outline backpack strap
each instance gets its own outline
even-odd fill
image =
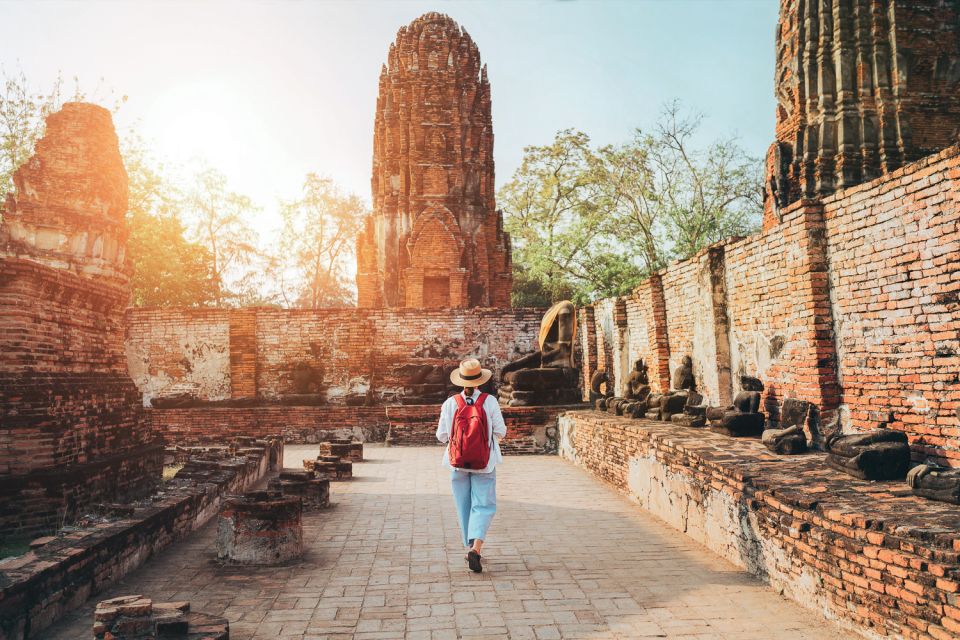
[[[485,401],[489,394],[481,392],[474,405],[480,407],[484,421],[488,423],[488,428],[490,432],[489,445],[492,452],[494,439],[493,426],[494,425],[490,424],[484,406]]]
[[[462,394],[458,393],[454,396],[458,409],[462,409],[466,404]]]

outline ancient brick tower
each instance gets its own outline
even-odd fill
[[[502,214],[495,209],[493,143],[490,85],[476,45],[461,26],[444,14],[427,13],[400,30],[381,72],[375,120],[372,187],[374,211],[357,240],[358,304],[362,307],[509,307],[512,282],[509,236],[502,230]]]
[[[778,29],[775,87],[777,102],[776,142],[768,153],[766,226],[776,223],[778,210],[801,198],[827,195],[839,189],[868,181],[956,143],[960,134],[960,0],[782,0]]]
[[[65,523],[92,502],[108,501],[144,492],[160,480],[163,446],[143,421],[141,396],[128,374],[124,346],[124,312],[130,296],[129,261],[125,259],[128,183],[109,111],[90,104],[69,103],[48,118],[45,136],[37,143],[35,155],[14,174],[15,191],[7,195],[6,207],[0,222],[0,506],[0,536],[12,530],[35,531]]]

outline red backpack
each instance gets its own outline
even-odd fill
[[[487,417],[483,407],[487,394],[482,392],[472,405],[467,404],[462,394],[455,395],[457,407],[453,420],[449,448],[449,457],[450,463],[454,468],[477,470],[484,469],[488,464],[491,451],[491,444],[488,432]]]

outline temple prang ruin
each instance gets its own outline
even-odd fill
[[[445,14],[427,13],[400,30],[381,72],[374,127],[372,193],[374,210],[357,240],[357,287],[360,307],[434,308],[439,307],[509,307],[512,282],[510,236],[503,231],[502,213],[496,209],[490,84],[476,44],[465,30]]]
[[[776,139],[767,157],[767,195],[764,229],[778,221],[778,212],[799,199],[821,197],[891,173],[904,166],[956,143],[960,132],[960,7],[956,2],[936,0],[870,0],[844,1],[782,0],[777,28],[775,90],[777,100]]]
[[[437,505],[445,497],[430,487],[441,473],[436,438],[438,404],[454,391],[449,372],[470,355],[495,373],[490,384],[508,425],[505,500],[523,520],[494,530],[504,547],[524,548],[542,523],[592,535],[567,566],[566,548],[538,547],[533,564],[491,543],[491,575],[522,580],[523,615],[501,608],[506,636],[672,633],[670,607],[651,617],[647,593],[680,608],[673,623],[702,636],[716,630],[695,592],[672,591],[630,563],[655,561],[695,574],[721,557],[791,599],[763,606],[805,608],[789,629],[805,636],[941,640],[960,636],[960,377],[960,0],[781,0],[776,49],[777,124],[767,162],[767,196],[761,232],[717,243],[652,275],[626,296],[541,309],[510,308],[511,246],[495,204],[489,81],[472,38],[449,17],[429,12],[400,30],[382,71],[373,135],[373,211],[358,239],[358,309],[128,308],[132,257],[126,253],[127,180],[109,111],[71,102],[50,117],[32,158],[18,170],[0,224],[0,638],[250,638],[368,633],[401,639],[408,631],[465,637],[488,583],[463,579]],[[717,576],[736,588],[724,623],[759,638],[746,580],[723,565]],[[673,528],[664,534],[618,499],[605,503],[587,472]],[[528,621],[567,601],[543,596],[563,587],[579,593],[551,624]],[[703,547],[692,565],[673,548],[688,537]],[[619,541],[637,530],[644,536],[631,547]],[[609,590],[623,589],[611,618]]]

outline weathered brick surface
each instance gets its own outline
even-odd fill
[[[643,357],[647,366],[652,392],[665,392],[670,388],[669,349],[666,330],[666,305],[660,276],[656,275],[639,286],[626,299],[626,314],[629,336],[628,343],[630,352],[627,358],[631,367],[637,358]]]
[[[359,307],[509,307],[512,282],[510,239],[502,228],[502,213],[496,211],[490,85],[476,45],[464,29],[446,15],[429,12],[400,29],[381,72],[375,119],[372,188],[374,211],[357,240]]]
[[[404,405],[361,407],[338,406],[308,407],[277,406],[233,408],[209,407],[174,409],[150,409],[146,413],[152,431],[163,436],[168,444],[215,444],[235,436],[262,437],[274,434],[282,436],[287,443],[315,443],[330,439],[356,437],[367,442],[383,442],[389,437],[393,445],[438,445],[435,435],[439,416],[439,404],[429,405]],[[541,453],[556,450],[556,417],[565,407],[504,407],[503,412],[509,433],[503,443],[503,451],[509,453]]]
[[[68,522],[89,503],[142,493],[160,480],[161,444],[143,427],[140,396],[125,368],[123,311],[129,296],[129,262],[125,257],[127,181],[110,115],[105,109],[89,104],[69,103],[48,118],[45,135],[37,144],[34,156],[14,174],[15,189],[8,197],[0,228],[0,535],[14,530],[35,531]]]
[[[283,443],[279,439],[244,448],[244,455],[236,457],[226,456],[219,460],[194,460],[187,463],[176,478],[166,483],[154,501],[131,506],[130,512],[122,516],[101,517],[99,521],[48,541],[26,555],[0,560],[0,640],[45,637],[44,630],[68,612],[83,605],[88,598],[111,586],[166,547],[197,529],[217,513],[220,503],[226,496],[245,491],[262,481],[270,470],[278,468],[283,456]],[[221,437],[218,442],[223,445],[229,439]]]
[[[538,454],[554,452],[557,444],[556,439],[557,416],[570,407],[554,406],[537,406],[535,407],[504,407],[502,411],[507,428],[507,435],[501,444],[501,449],[504,454]],[[395,445],[418,446],[439,445],[436,434],[439,412],[439,406],[421,405],[385,407],[385,411],[388,423],[390,443]]]
[[[204,309],[170,308],[145,311],[128,310],[126,314],[126,352],[129,371],[147,402],[155,396],[189,393],[206,400],[225,400],[231,398],[231,319],[235,312],[228,309]]]
[[[577,339],[582,357],[580,363],[582,399],[588,401],[592,376],[598,370],[597,341],[595,333],[596,328],[595,311],[591,305],[577,309],[577,324],[578,334]]]
[[[822,210],[818,204],[800,202],[784,213],[784,223],[762,233],[726,246],[727,311],[730,321],[731,364],[734,389],[739,391],[739,378],[744,375],[757,376],[765,382],[763,406],[772,423],[779,421],[779,409],[784,399],[795,398],[813,403],[820,411],[819,422],[834,423],[839,397],[835,369],[835,350],[828,288]]]
[[[782,0],[777,36],[777,60],[775,82],[777,105],[776,142],[768,157],[768,191],[764,228],[775,226],[779,213],[771,191],[777,190],[783,207],[801,198],[821,196],[874,179],[956,143],[960,127],[960,2],[953,0],[881,0],[806,2],[799,0]]]
[[[836,327],[842,399],[851,426],[863,429],[883,426],[906,431],[911,438],[915,459],[929,458],[954,466],[960,466],[960,329],[960,149],[956,147],[904,168],[885,179],[847,191],[824,202],[831,296]]]
[[[734,563],[764,578],[791,598],[871,637],[953,638],[960,611],[954,605],[960,577],[960,518],[954,506],[914,497],[902,482],[877,483],[857,480],[826,467],[822,452],[786,458],[774,455],[755,440],[733,439],[709,432],[643,420],[630,420],[595,411],[568,412],[560,417],[560,451],[671,524]]]
[[[723,405],[739,388],[740,375],[758,376],[764,383],[764,411],[775,425],[783,400],[793,398],[809,401],[817,407],[814,441],[818,444],[827,430],[890,427],[908,432],[916,461],[929,460],[960,467],[960,377],[960,346],[958,317],[960,288],[958,181],[960,177],[960,147],[953,147],[874,181],[837,193],[828,199],[799,201],[782,211],[782,221],[757,235],[709,248],[689,260],[672,265],[625,299],[629,340],[615,336],[617,300],[603,300],[593,304],[596,345],[599,363],[617,368],[614,378],[627,375],[626,364],[642,356],[653,366],[668,351],[672,370],[684,354],[692,355],[698,386],[711,404]],[[657,279],[663,282],[665,315],[650,314],[655,302],[632,302],[640,294],[645,300]],[[652,346],[649,325],[654,318],[654,335],[666,335],[667,349]],[[631,349],[627,359],[622,352],[625,343]]]
[[[128,327],[126,345],[132,375],[148,402],[151,397],[188,390],[204,400],[222,400],[227,389],[235,388],[236,362],[256,373],[256,391],[247,383],[240,396],[274,399],[293,392],[293,367],[302,361],[323,372],[322,392],[330,403],[341,404],[350,399],[384,404],[402,399],[403,375],[397,370],[404,365],[453,365],[472,354],[497,374],[504,364],[535,349],[542,309],[472,309],[468,310],[358,309],[282,310],[260,308],[239,310],[131,309],[127,312]]]
[[[726,304],[724,247],[720,245],[705,249],[691,259],[678,263],[660,274],[662,280],[669,359],[669,370],[671,374],[679,368],[684,357],[691,356],[698,391],[712,404],[726,407],[731,401],[730,363]]]
[[[209,407],[174,409],[151,409],[146,412],[152,431],[161,435],[169,445],[190,443],[213,444],[234,436],[262,437],[273,434],[281,435],[286,443],[315,443],[331,439],[356,436],[366,441],[383,442],[387,431],[387,422],[384,407],[351,407],[342,406],[299,407],[278,406],[233,408]]]

